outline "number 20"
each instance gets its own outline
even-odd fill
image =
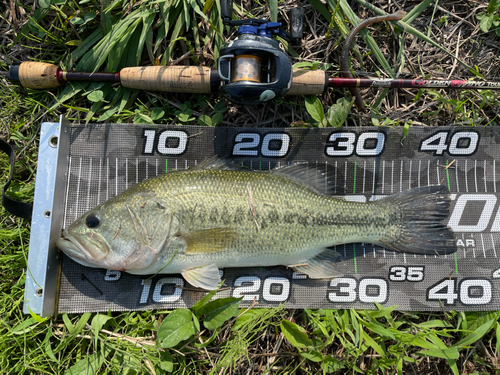
[[[283,157],[288,153],[290,142],[290,136],[285,133],[270,133],[265,135],[262,140],[262,144],[261,145],[261,135],[257,133],[240,133],[235,138],[235,144],[233,150],[233,156],[259,156],[259,144],[260,146],[260,153],[266,157]],[[270,146],[271,141],[279,142],[279,149],[271,149]]]

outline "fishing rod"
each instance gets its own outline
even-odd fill
[[[260,104],[287,95],[321,95],[330,87],[348,87],[356,100],[357,107],[363,110],[364,106],[358,88],[363,87],[394,88],[490,89],[500,90],[500,82],[491,81],[419,79],[392,79],[358,78],[352,77],[348,64],[349,51],[356,35],[363,28],[375,22],[401,19],[406,14],[400,10],[394,14],[374,17],[361,22],[348,36],[341,55],[341,68],[343,77],[329,77],[324,70],[293,69],[290,58],[285,52],[283,46],[272,36],[277,35],[291,42],[298,43],[302,37],[303,15],[303,8],[293,8],[290,15],[291,33],[284,31],[281,23],[260,19],[232,20],[232,0],[221,1],[221,13],[224,24],[238,27],[238,37],[225,44],[221,49],[216,69],[198,66],[149,66],[124,68],[117,73],[65,71],[52,64],[36,62],[24,62],[17,66],[10,66],[8,72],[0,72],[1,76],[20,83],[23,87],[33,89],[47,89],[56,87],[67,82],[81,81],[86,82],[105,82],[118,83],[127,88],[178,93],[201,93],[206,94],[218,92],[232,102],[245,105]]]

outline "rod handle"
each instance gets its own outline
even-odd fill
[[[129,88],[157,91],[187,93],[211,93],[210,78],[210,68],[197,66],[149,66],[147,67],[135,67],[123,68],[120,72],[120,80],[122,85]]]
[[[293,72],[293,77],[291,86],[286,95],[319,95],[323,94],[328,86],[328,77],[326,72],[321,70],[317,70],[295,69]]]
[[[35,62],[23,62],[17,67],[10,67],[9,72],[9,79],[19,80],[23,87],[33,89],[46,89],[56,87],[60,85],[57,78],[59,68],[55,65],[47,63]]]

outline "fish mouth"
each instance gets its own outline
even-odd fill
[[[56,247],[62,251],[72,259],[83,265],[91,267],[93,266],[88,260],[92,261],[94,258],[90,252],[77,240],[75,236],[71,235],[66,229],[63,232],[63,237],[62,237],[56,241]]]

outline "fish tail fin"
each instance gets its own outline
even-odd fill
[[[401,231],[397,238],[392,237],[386,240],[380,238],[380,245],[388,249],[395,250],[407,253],[433,255],[442,255],[454,253],[457,250],[454,239],[454,234],[443,221],[449,216],[450,202],[450,196],[449,191],[445,185],[436,185],[432,186],[415,188],[398,194],[392,195],[381,200],[380,203],[388,203],[399,208],[401,213]]]

